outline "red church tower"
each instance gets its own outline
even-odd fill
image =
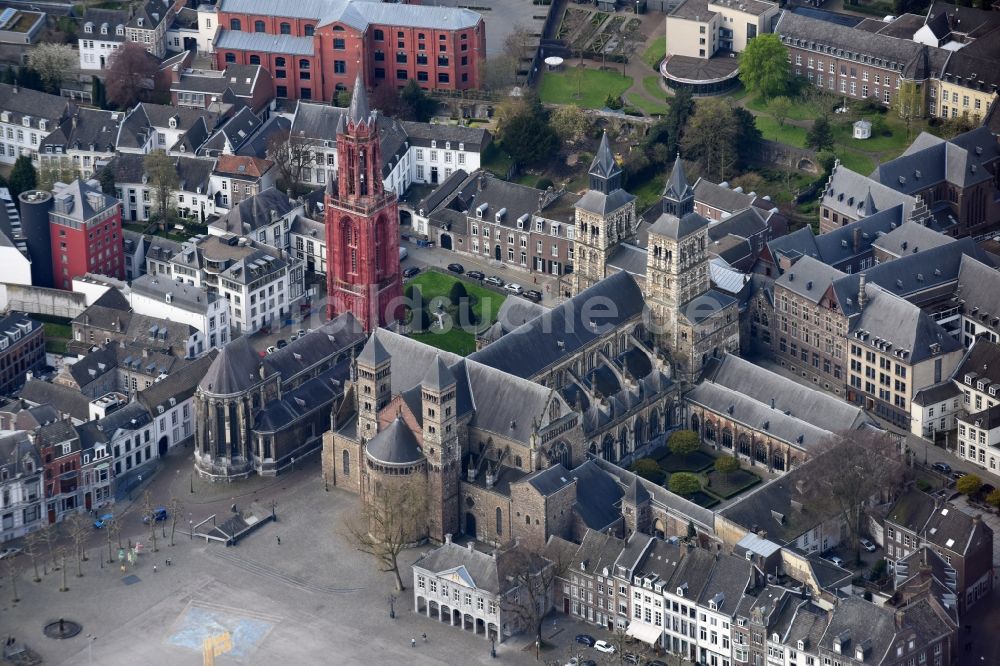
[[[350,107],[338,124],[336,137],[338,161],[336,178],[329,181],[325,196],[327,255],[328,318],[351,311],[368,331],[402,317],[402,294],[399,259],[397,195],[384,190],[381,169],[380,141],[376,113],[369,111],[365,88],[360,76],[356,80]]]

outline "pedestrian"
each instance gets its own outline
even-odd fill
[[[427,641],[427,634],[425,633],[423,633],[422,636],[423,641],[426,643]]]
[[[171,559],[170,558],[166,558],[165,562],[168,567],[172,565]]]
[[[276,534],[277,545],[281,546],[281,540],[280,536],[277,536]]]
[[[157,573],[157,565],[154,564],[153,566],[153,570],[154,574]]]
[[[416,638],[411,638],[411,648],[415,647],[416,642],[415,639]]]

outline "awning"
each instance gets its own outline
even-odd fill
[[[626,635],[637,639],[654,646],[658,643],[662,633],[662,628],[634,621],[627,627]]]

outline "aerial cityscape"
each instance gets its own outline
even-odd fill
[[[0,0],[0,665],[507,664],[566,666],[1000,666],[1000,90],[1000,2],[986,0],[459,0]]]

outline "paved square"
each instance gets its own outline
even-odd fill
[[[263,641],[274,625],[266,621],[196,606],[189,606],[180,617],[174,627],[174,633],[168,637],[167,643],[201,653],[206,639],[218,636],[228,632],[231,638],[232,649],[225,654],[233,657],[242,658],[249,656]]]

